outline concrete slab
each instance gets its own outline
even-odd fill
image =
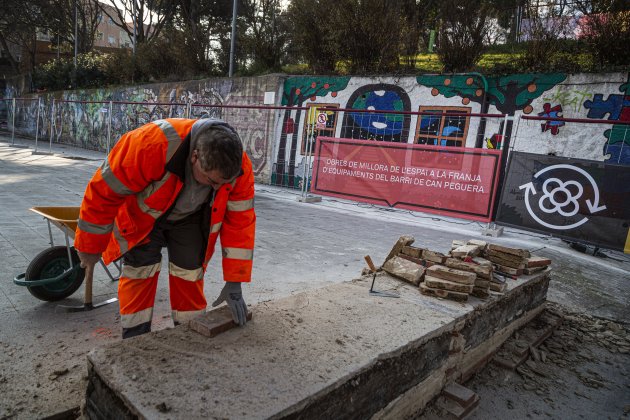
[[[371,276],[306,292],[256,306],[254,319],[243,328],[234,329],[213,338],[204,337],[184,326],[156,332],[94,350],[88,355],[89,373],[86,407],[88,416],[95,419],[120,418],[299,418],[303,419],[340,418],[398,417],[403,410],[408,416],[423,408],[421,394],[425,399],[437,395],[448,381],[458,380],[483,364],[489,356],[510,334],[543,308],[549,281],[549,271],[510,282],[508,292],[502,297],[484,301],[473,298],[466,304],[421,296],[417,289],[387,275],[379,277],[379,288],[398,289],[401,299],[375,297],[368,294]]]

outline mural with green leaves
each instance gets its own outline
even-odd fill
[[[324,77],[291,77],[285,81],[281,105],[291,107],[300,107],[308,99],[314,100],[318,97],[325,97],[330,93],[332,97],[336,97],[338,92],[346,88],[351,77]],[[299,126],[302,112],[297,111],[294,121],[291,115],[292,111],[288,108],[284,113],[282,128],[279,144],[275,169],[272,174],[272,183],[276,185],[283,185],[297,188],[300,180],[295,176],[295,167],[298,139],[297,129]],[[292,135],[288,166],[286,163],[287,135]]]

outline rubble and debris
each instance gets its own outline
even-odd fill
[[[462,419],[468,416],[476,409],[479,404],[480,398],[478,394],[463,386],[455,383],[451,383],[444,388],[441,394],[436,401],[436,405],[441,412],[441,417],[443,418],[450,417],[448,418]]]

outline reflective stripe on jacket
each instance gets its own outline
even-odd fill
[[[189,158],[189,137],[207,125],[220,125],[232,129],[227,124],[217,120],[166,119],[152,122],[123,135],[88,184],[81,207],[74,245],[77,250],[88,253],[103,253],[103,260],[107,264],[119,258],[126,252],[143,241],[151,231],[156,219],[172,206],[183,185],[185,160]],[[224,281],[247,282],[251,279],[255,230],[254,193],[254,177],[250,159],[244,152],[241,173],[233,182],[222,186],[216,191],[211,210],[208,245],[205,253],[204,270],[212,256],[217,238],[220,233],[223,258]]]

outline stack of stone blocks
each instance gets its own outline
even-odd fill
[[[530,255],[528,250],[497,245],[474,239],[466,241],[454,240],[448,254],[444,254],[424,248],[413,246],[415,239],[411,236],[406,235],[399,238],[382,265],[382,269],[393,276],[417,286],[422,294],[459,301],[467,301],[470,295],[484,299],[496,294],[502,294],[506,289],[508,281],[524,274],[533,274],[546,268],[552,263],[549,259]]]

